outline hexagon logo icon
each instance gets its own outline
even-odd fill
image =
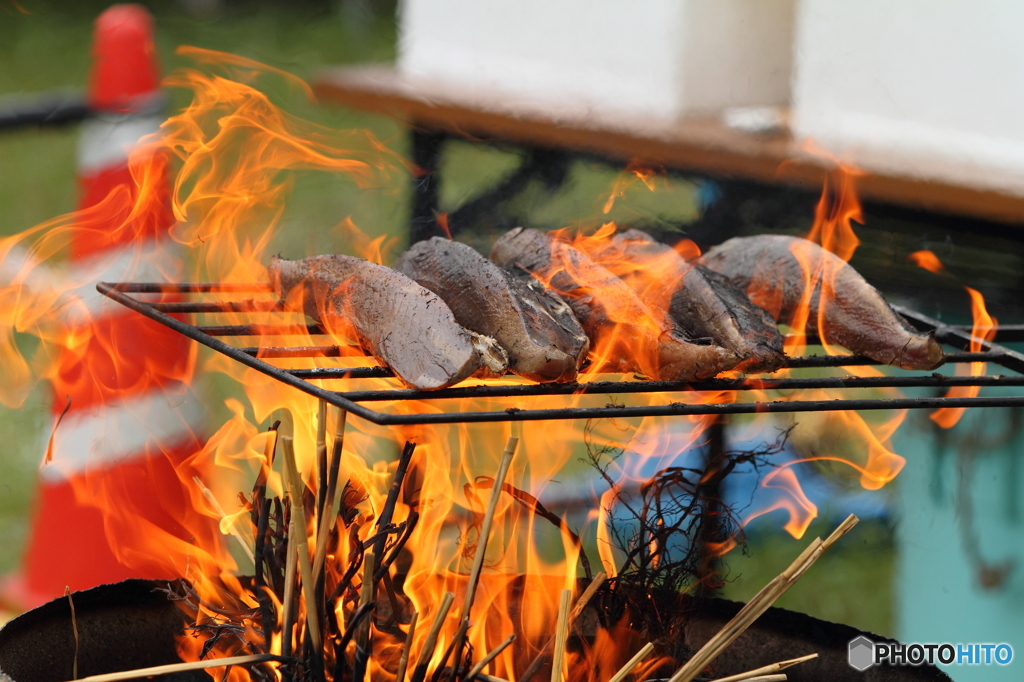
[[[862,672],[871,667],[874,663],[874,642],[864,636],[860,636],[849,642],[848,657],[848,661],[850,666],[855,669]]]

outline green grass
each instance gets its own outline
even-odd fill
[[[36,467],[42,455],[49,422],[48,396],[40,390],[33,393],[19,411],[0,411],[0,443],[4,443],[0,455],[0,545],[5,549],[0,554],[0,573],[8,571],[18,566],[28,532],[28,514],[32,500]]]
[[[809,614],[827,621],[843,623],[884,636],[895,636],[892,589],[895,572],[895,551],[891,529],[875,522],[862,522],[814,565],[774,606]],[[803,539],[797,540],[784,533],[760,531],[751,538],[745,555],[736,550],[726,556],[727,582],[721,596],[738,601],[747,601],[772,579],[784,570],[816,536],[825,537],[833,529],[820,521],[809,528]]]

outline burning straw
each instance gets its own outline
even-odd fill
[[[824,553],[828,549],[855,526],[859,519],[851,514],[825,541],[817,537],[794,562],[760,591],[715,635],[682,667],[670,678],[670,682],[689,682],[695,677],[728,646],[732,643],[809,569]]]
[[[518,641],[522,648],[495,665],[510,677],[529,651],[534,658],[515,679],[526,682],[549,662],[551,682],[562,682],[595,664],[585,642],[579,657],[579,624],[585,608],[591,606],[603,628],[620,619],[623,606],[640,617],[633,627],[651,640],[611,677],[611,682],[625,682],[655,650],[660,662],[685,659],[689,652],[677,646],[686,616],[671,616],[668,622],[650,623],[656,594],[678,595],[688,581],[700,580],[694,553],[702,540],[705,498],[700,483],[706,472],[672,467],[659,472],[639,488],[638,501],[615,489],[616,500],[636,522],[637,534],[620,538],[624,559],[615,579],[598,572],[574,601],[570,589],[561,591],[556,625],[546,633],[501,633],[502,641],[479,658],[469,645],[473,610],[501,495],[505,494],[528,514],[551,521],[580,551],[580,563],[589,577],[589,567],[578,535],[533,496],[506,482],[519,439],[509,438],[493,478],[478,477],[476,488],[491,487],[458,613],[454,612],[455,593],[446,591],[435,608],[416,602],[430,612],[429,627],[391,570],[421,518],[418,490],[406,491],[407,482],[421,483],[413,442],[404,446],[385,498],[373,508],[361,481],[340,482],[346,413],[339,412],[332,444],[328,437],[326,406],[321,405],[317,417],[312,472],[305,481],[298,465],[294,440],[272,427],[251,497],[245,502],[250,514],[255,574],[244,595],[221,589],[222,603],[211,605],[184,581],[165,590],[193,616],[192,633],[207,636],[197,662],[173,671],[276,662],[278,670],[255,664],[247,672],[253,682],[363,682],[380,672],[395,674],[395,682],[461,682],[496,679],[482,672]],[[776,578],[676,673],[671,682],[687,682],[700,673],[857,521],[853,515],[826,540],[815,540],[788,569]],[[727,469],[745,462],[758,464],[782,447],[784,436],[777,443],[752,452],[724,452]],[[276,459],[280,460],[286,494],[283,499],[268,497],[268,484]],[[810,658],[775,663],[726,680],[758,679]],[[89,681],[107,682],[157,674],[146,669]],[[247,537],[249,528],[234,527],[237,541]],[[734,528],[720,519],[715,526],[726,533]],[[603,478],[612,483],[606,467],[597,467]]]

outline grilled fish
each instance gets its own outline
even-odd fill
[[[614,372],[638,371],[654,379],[686,381],[709,378],[736,365],[740,359],[735,352],[713,345],[697,345],[684,340],[668,317],[646,306],[629,286],[605,268],[596,264],[585,253],[536,230],[517,228],[502,236],[492,248],[491,259],[505,267],[517,266],[535,274],[545,281],[567,301],[596,349],[605,356],[597,359],[603,370]]]
[[[480,254],[470,246],[438,237],[414,244],[399,259],[394,268],[442,298],[451,309],[457,322],[470,330],[494,338],[508,354],[510,371],[537,382],[569,382],[575,380],[578,368],[586,357],[589,341],[579,324],[571,314],[557,317],[550,310],[558,307],[567,308],[564,302],[555,300],[543,290],[539,292]]]
[[[507,369],[507,356],[494,340],[461,327],[444,301],[406,276],[390,268],[357,258],[341,255],[322,255],[294,261],[274,257],[270,262],[269,273],[275,290],[284,298],[301,285],[304,312],[324,325],[331,333],[351,338],[384,365],[389,366],[405,384],[418,389],[429,390],[444,388],[471,376],[493,377],[501,374]]]
[[[866,356],[880,362],[908,369],[932,369],[942,363],[942,349],[932,336],[918,333],[890,308],[879,292],[842,259],[809,240],[781,235],[763,235],[729,240],[707,252],[704,259],[708,267],[729,278],[732,283],[744,289],[753,302],[765,309],[778,321],[797,326],[802,321],[794,319],[800,312],[800,303],[806,296],[809,304],[806,323],[807,333],[816,333],[827,343],[840,345],[857,354]],[[807,297],[805,290],[807,283],[801,261],[809,266],[814,287]]]
[[[673,321],[692,337],[713,339],[717,344],[734,351],[744,358],[738,368],[749,373],[772,372],[784,365],[783,338],[768,312],[752,303],[744,292],[730,283],[728,279],[696,262],[688,262],[672,248],[655,240],[641,230],[631,229],[615,234],[611,239],[598,241],[587,251],[593,258],[623,280],[651,307],[668,312]]]

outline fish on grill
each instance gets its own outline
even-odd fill
[[[567,301],[596,349],[607,356],[598,359],[607,371],[620,372],[638,371],[654,379],[684,381],[708,378],[735,366],[741,359],[733,351],[714,345],[697,345],[684,339],[667,316],[651,309],[621,280],[581,251],[536,230],[517,228],[502,236],[492,248],[491,259],[506,268],[519,267],[540,277]]]
[[[447,303],[459,324],[472,331],[494,338],[508,354],[510,371],[537,382],[569,382],[575,380],[578,368],[586,358],[589,340],[566,304],[541,289],[532,288],[523,280],[484,257],[469,245],[436,237],[414,244],[399,259],[394,268],[439,296]]]
[[[726,278],[696,262],[688,262],[672,248],[655,240],[645,232],[632,229],[617,233],[609,239],[594,243],[587,251],[594,259],[628,284],[651,307],[662,310],[667,309],[670,317],[693,338],[711,338],[719,345],[734,351],[744,358],[737,368],[749,373],[773,372],[784,365],[783,338],[769,313],[753,303],[745,293]]]
[[[506,354],[493,339],[468,331],[458,324],[451,310],[438,296],[396,270],[361,259],[342,255],[323,255],[293,261],[276,257],[271,260],[269,274],[276,292],[284,299],[297,287],[301,287],[304,312],[321,323],[333,334],[351,338],[382,364],[390,367],[405,384],[425,391],[444,388],[471,376],[492,377],[501,375],[507,368]]]
[[[765,309],[779,322],[800,324],[794,317],[799,313],[807,282],[801,262],[808,266],[816,283],[808,298],[809,309],[806,327],[808,333],[815,333],[827,343],[840,345],[857,354],[906,369],[934,369],[944,360],[942,350],[931,334],[920,334],[895,313],[879,292],[841,258],[806,239],[780,235],[763,235],[731,239],[709,250],[704,257],[707,266],[727,277],[733,284],[744,289],[753,302]]]

